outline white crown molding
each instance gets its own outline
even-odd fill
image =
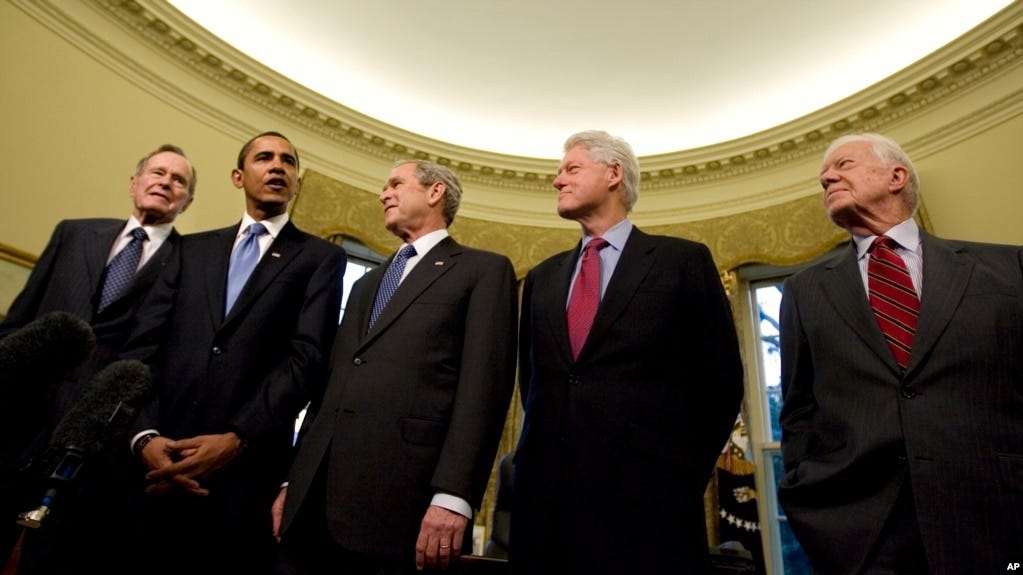
[[[161,0],[88,0],[80,3],[51,0],[9,0],[14,5],[125,78],[192,117],[242,140],[256,131],[254,118],[273,118],[274,123],[298,127],[323,139],[322,147],[303,147],[303,153],[336,177],[360,189],[377,190],[383,167],[399,157],[419,157],[452,166],[480,200],[463,204],[465,215],[509,223],[560,227],[568,224],[553,216],[552,182],[556,161],[480,151],[426,138],[370,118],[297,84],[235,50]],[[816,182],[804,169],[799,176],[784,175],[776,189],[758,189],[750,181],[800,167],[815,159],[832,138],[853,131],[892,132],[949,104],[1020,68],[1023,51],[1023,2],[1016,2],[966,34],[912,66],[836,104],[774,128],[720,144],[641,158],[643,174],[641,210],[635,217],[646,225],[697,220],[758,208],[815,192]],[[901,142],[913,154],[932,154],[1008,118],[1023,113],[1022,91],[1002,91],[997,98],[938,119],[928,118],[927,129]]]

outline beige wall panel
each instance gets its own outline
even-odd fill
[[[129,212],[128,181],[138,157],[164,143],[174,143],[184,148],[200,173],[195,205],[178,220],[181,231],[195,231],[237,221],[242,209],[241,196],[230,184],[229,172],[237,146],[235,140],[186,115],[124,79],[109,68],[86,55],[7,2],[0,5],[0,63],[5,85],[1,114],[5,135],[0,141],[0,153],[8,162],[6,181],[9,206],[0,212],[0,242],[36,254],[41,252],[55,224],[61,219],[100,216],[124,218]]]
[[[1023,245],[1023,186],[1016,174],[1023,159],[1023,115],[1013,118],[967,140],[950,149],[935,154],[916,163],[921,176],[922,195],[936,233],[942,236],[982,241]]]

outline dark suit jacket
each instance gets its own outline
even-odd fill
[[[95,312],[107,257],[119,234],[126,224],[125,220],[96,218],[79,220],[64,220],[58,223],[24,288],[13,301],[0,329],[0,338],[50,312],[61,311],[76,314],[91,325],[96,337],[96,345],[90,357],[56,389],[52,410],[45,418],[53,425],[67,411],[96,371],[115,359],[131,333],[136,315],[149,288],[175,254],[180,235],[174,230],[157,252],[139,269],[127,291],[99,313]]]
[[[327,354],[337,328],[346,255],[340,247],[300,231],[290,222],[284,226],[257,265],[229,314],[224,316],[226,283],[229,261],[238,226],[183,236],[177,260],[154,287],[123,357],[144,360],[153,369],[155,394],[136,422],[135,432],[153,427],[173,439],[235,431],[248,443],[241,455],[205,482],[211,496],[201,499],[209,514],[200,523],[223,522],[245,532],[271,533],[269,509],[277,493],[288,464],[295,417],[308,401],[320,397]],[[191,533],[197,532],[196,517],[187,517]]]
[[[573,362],[567,334],[566,303],[579,247],[547,259],[528,274],[523,293],[520,332],[520,383],[525,412],[524,426],[515,456],[510,552],[513,570],[518,573],[550,572],[552,560],[566,559],[573,573],[701,573],[710,569],[702,498],[717,459],[738,414],[743,388],[743,373],[731,311],[708,247],[685,239],[648,235],[634,227],[611,278],[579,358]],[[551,541],[563,546],[552,550]]]
[[[313,477],[324,464],[327,470],[325,514],[336,542],[354,552],[411,556],[424,513],[436,491],[456,495],[478,508],[485,492],[513,388],[517,304],[514,271],[507,257],[458,245],[450,236],[429,251],[401,284],[368,334],[368,319],[386,264],[374,269],[354,284],[331,359],[331,373],[323,405],[301,442],[291,474],[281,530],[285,538],[300,505],[324,506],[323,493],[309,493]]]
[[[785,283],[781,311],[782,379],[784,402],[781,415],[783,456],[786,470],[778,495],[793,530],[820,573],[856,573],[889,514],[901,485],[909,480],[931,573],[944,574],[1004,572],[1006,564],[1023,549],[1023,307],[1023,253],[1015,247],[942,240],[923,232],[923,272],[920,320],[906,374],[900,373],[871,311],[856,260],[855,246],[839,257],[794,275]]]
[[[90,324],[96,335],[96,345],[92,357],[80,371],[78,381],[58,388],[57,415],[65,413],[72,400],[93,373],[115,359],[129,335],[142,302],[156,279],[175,254],[181,236],[174,230],[161,247],[137,272],[128,290],[100,313],[95,313],[107,258],[111,247],[126,224],[124,220],[98,218],[61,221],[56,227],[49,242],[32,271],[26,285],[11,305],[0,330],[1,337],[50,312],[63,311],[77,315]]]

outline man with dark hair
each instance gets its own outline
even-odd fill
[[[147,470],[147,495],[139,506],[138,549],[162,551],[144,567],[150,573],[268,573],[275,543],[268,512],[287,469],[295,417],[309,401],[319,401],[327,355],[337,328],[346,255],[340,247],[301,231],[289,221],[287,206],[299,190],[299,159],[293,144],[278,132],[265,132],[245,143],[231,183],[245,192],[246,210],[239,225],[183,237],[179,257],[154,288],[123,357],[143,360],[154,375],[154,396],[138,419],[131,446]]]
[[[328,387],[324,400],[300,441],[287,488],[282,489],[273,509],[283,547],[279,572],[300,575],[343,573],[400,575],[426,568],[447,568],[462,554],[470,554],[473,511],[481,506],[514,384],[516,297],[514,269],[506,256],[458,245],[446,232],[460,206],[461,186],[452,170],[427,161],[401,161],[396,163],[380,194],[386,228],[402,240],[402,248],[385,264],[365,275],[353,287],[332,356]]]
[[[1020,247],[941,239],[920,229],[912,217],[919,203],[919,177],[905,152],[892,139],[876,134],[853,134],[836,139],[825,153],[819,176],[828,218],[851,234],[851,245],[836,257],[794,275],[784,283],[780,314],[781,370],[784,403],[780,416],[785,474],[780,483],[779,500],[816,573],[925,575],[1003,572],[1023,555],[1023,255]]]

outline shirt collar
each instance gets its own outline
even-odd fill
[[[132,230],[141,226],[146,232],[150,242],[163,241],[167,239],[173,230],[173,223],[171,222],[148,226],[143,226],[135,216],[131,215],[126,225],[123,229],[119,237],[124,237]]]
[[[912,217],[889,229],[884,235],[893,239],[899,246],[908,251],[917,252],[920,244],[920,233],[918,225]],[[853,237],[857,250],[857,258],[861,259],[865,257],[874,240],[878,236],[874,235],[868,236],[858,236],[854,235]]]
[[[624,219],[613,226],[604,233],[601,237],[607,241],[610,246],[620,252],[624,247],[626,241],[631,233],[633,226],[630,220]],[[581,244],[582,250],[593,238],[584,234]]]
[[[416,250],[416,256],[423,256],[444,239],[450,235],[446,227],[441,229],[432,231],[420,237],[412,243]]]
[[[266,228],[268,235],[272,238],[276,238],[277,236],[290,219],[287,211],[279,215],[259,221]],[[237,232],[236,238],[242,237],[247,231],[251,224],[257,221],[246,212],[243,216],[242,220]]]

